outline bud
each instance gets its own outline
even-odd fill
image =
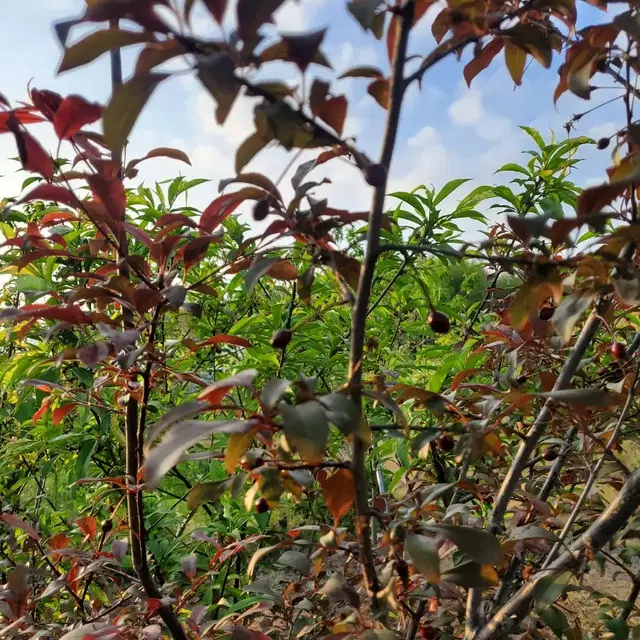
[[[448,333],[450,328],[450,322],[448,316],[443,313],[436,310],[432,309],[428,317],[428,323],[430,327],[434,332],[444,334]]]

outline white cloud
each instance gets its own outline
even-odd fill
[[[462,94],[449,108],[449,116],[453,124],[457,126],[463,126],[476,124],[482,119],[485,114],[480,91],[474,88],[464,90]]]

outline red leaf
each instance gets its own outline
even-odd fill
[[[125,190],[122,181],[115,177],[107,178],[97,174],[87,176],[87,181],[95,197],[102,203],[113,220],[120,222],[124,220],[125,216],[126,200]]]
[[[35,106],[47,120],[53,120],[54,115],[62,101],[62,96],[58,93],[46,90],[41,90],[33,89],[30,93],[31,100]]]
[[[58,203],[67,205],[74,208],[81,208],[82,204],[74,194],[67,188],[55,185],[43,184],[38,186],[20,199],[19,204],[30,201],[36,200],[53,201]]]
[[[464,77],[469,87],[473,79],[482,71],[487,68],[498,53],[502,50],[504,43],[501,38],[496,37],[481,49],[480,53],[471,60],[464,68]]]
[[[596,214],[601,212],[603,208],[609,205],[621,195],[624,193],[629,184],[628,180],[612,183],[608,183],[585,189],[578,198],[576,208],[576,212],[578,217],[586,216],[590,214]]]
[[[250,348],[252,345],[252,343],[245,339],[240,337],[228,335],[218,335],[210,337],[209,339],[200,342],[196,344],[197,348],[199,349],[206,346],[219,343],[230,344],[242,347]]]
[[[76,524],[80,529],[84,535],[89,537],[92,540],[94,540],[96,536],[98,527],[97,520],[94,516],[89,516],[80,519],[76,521]]]
[[[220,238],[209,235],[201,236],[190,241],[181,251],[184,262],[185,270],[187,270],[204,258],[211,242]]]
[[[70,539],[64,534],[57,534],[49,538],[48,545],[51,550],[64,549],[69,547],[71,543]]]
[[[268,197],[267,193],[261,189],[254,187],[245,187],[239,191],[232,193],[220,196],[213,201],[203,212],[200,221],[201,230],[207,233],[211,233],[244,201],[249,199],[258,200]]]
[[[22,124],[28,124],[42,122],[44,119],[40,116],[34,113],[32,107],[24,107],[10,111],[6,111],[0,112],[0,133],[5,133],[10,132],[9,121],[14,118]]]
[[[24,531],[34,540],[39,541],[40,537],[34,528],[18,517],[14,514],[10,513],[3,513],[0,519],[7,523],[11,527],[20,529]]]
[[[50,156],[33,136],[26,131],[22,130],[16,118],[10,118],[8,125],[14,135],[20,158],[23,168],[28,171],[38,173],[48,180],[52,180],[54,173],[54,165]]]
[[[341,136],[344,124],[347,114],[348,102],[344,95],[339,95],[331,98],[325,101],[317,110],[316,115],[328,124]],[[318,162],[315,163],[317,167]]]
[[[22,308],[21,311],[25,312],[25,315],[35,318],[46,319],[53,319],[74,324],[91,324],[91,318],[83,312],[80,307],[72,305],[51,307],[47,305],[30,305]],[[37,306],[41,308],[32,309]]]
[[[80,96],[73,95],[64,98],[53,116],[53,123],[56,134],[60,139],[73,137],[84,126],[95,122],[101,118],[103,107],[95,103],[90,103]]]
[[[52,401],[50,396],[44,398],[39,409],[34,415],[32,420],[35,425],[44,415],[48,409]]]
[[[348,469],[339,469],[329,476],[324,470],[318,474],[318,479],[321,485],[326,504],[334,519],[334,523],[337,525],[339,521],[351,508],[355,500],[355,487],[352,474]]]
[[[266,272],[266,274],[275,279],[280,280],[297,280],[297,272],[295,266],[289,261],[285,259],[276,261]]]
[[[52,420],[54,425],[56,426],[60,425],[63,420],[77,405],[76,403],[67,403],[60,406],[53,410],[52,415]]]
[[[390,94],[390,84],[389,79],[383,78],[378,78],[369,85],[367,91],[377,101],[379,105],[385,109],[388,109]]]
[[[44,215],[40,220],[40,227],[52,226],[62,221],[77,220],[78,218],[72,214],[68,212],[61,211],[59,212],[51,212]]]

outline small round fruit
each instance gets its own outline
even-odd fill
[[[262,221],[268,216],[269,212],[269,203],[267,199],[262,199],[257,201],[254,205],[253,210],[253,219],[256,221]]]
[[[267,501],[264,497],[262,497],[257,500],[255,504],[255,508],[257,513],[266,513],[269,509],[269,505]]]
[[[523,374],[519,376],[518,377],[516,381],[519,385],[522,385],[526,383],[528,379],[526,375]]]
[[[445,452],[449,452],[453,450],[455,446],[455,440],[451,435],[447,434],[442,434],[437,440],[437,442],[439,449]]]
[[[364,168],[364,177],[366,182],[373,187],[383,187],[387,178],[387,171],[383,165],[379,164],[370,164]]]
[[[546,321],[550,320],[553,316],[555,311],[555,307],[551,306],[546,306],[548,307],[543,307],[539,312],[539,318],[542,320]]]
[[[544,460],[549,461],[553,461],[557,458],[559,454],[557,449],[555,448],[549,448],[544,451],[543,456],[542,456]]]
[[[111,519],[104,519],[101,524],[101,528],[102,532],[107,533],[112,530],[113,526],[113,523]]]
[[[441,312],[432,309],[428,317],[428,323],[430,327],[434,332],[444,334],[448,333],[450,328],[450,321],[447,315]]]
[[[285,329],[281,329],[276,332],[273,336],[271,342],[271,346],[276,349],[285,349],[290,342],[293,334],[290,330]]]
[[[607,148],[609,146],[610,142],[610,138],[604,137],[600,138],[597,142],[597,149],[599,150],[603,150]]]
[[[618,342],[614,342],[611,346],[611,353],[616,359],[621,360],[625,358],[626,354],[626,346],[622,343]]]

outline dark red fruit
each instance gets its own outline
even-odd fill
[[[436,640],[437,636],[437,632],[435,628],[431,626],[425,626],[420,629],[420,636],[421,640]]]
[[[539,312],[539,318],[542,320],[546,321],[550,320],[553,316],[555,311],[555,307],[549,306],[545,307],[543,307]]]
[[[269,212],[269,203],[267,199],[263,199],[257,201],[254,206],[252,214],[255,221],[262,221],[268,216]]]
[[[447,434],[442,434],[437,440],[437,442],[439,449],[445,452],[451,452],[455,446],[455,440],[451,435]]]
[[[614,342],[611,346],[611,353],[616,359],[621,360],[625,358],[626,354],[626,346],[622,343],[618,342]]]
[[[370,164],[364,168],[364,177],[366,182],[373,187],[383,187],[387,178],[387,171],[383,165],[379,164]]]
[[[274,334],[271,341],[271,347],[278,349],[285,349],[290,342],[292,338],[292,331],[285,329],[281,329]]]
[[[255,508],[257,513],[264,513],[268,511],[269,509],[269,505],[267,501],[263,496],[262,498],[258,499],[255,504]]]
[[[544,451],[542,458],[547,461],[552,461],[558,458],[558,450],[555,448],[549,448]]]
[[[428,323],[430,327],[434,332],[444,334],[448,333],[450,328],[450,322],[448,316],[443,313],[432,309],[428,317]]]
[[[528,378],[527,377],[525,374],[518,376],[517,380],[515,381],[520,385],[522,385],[526,383]]]
[[[600,138],[597,142],[597,149],[602,150],[606,149],[609,146],[610,142],[610,138],[602,137],[604,138]]]

